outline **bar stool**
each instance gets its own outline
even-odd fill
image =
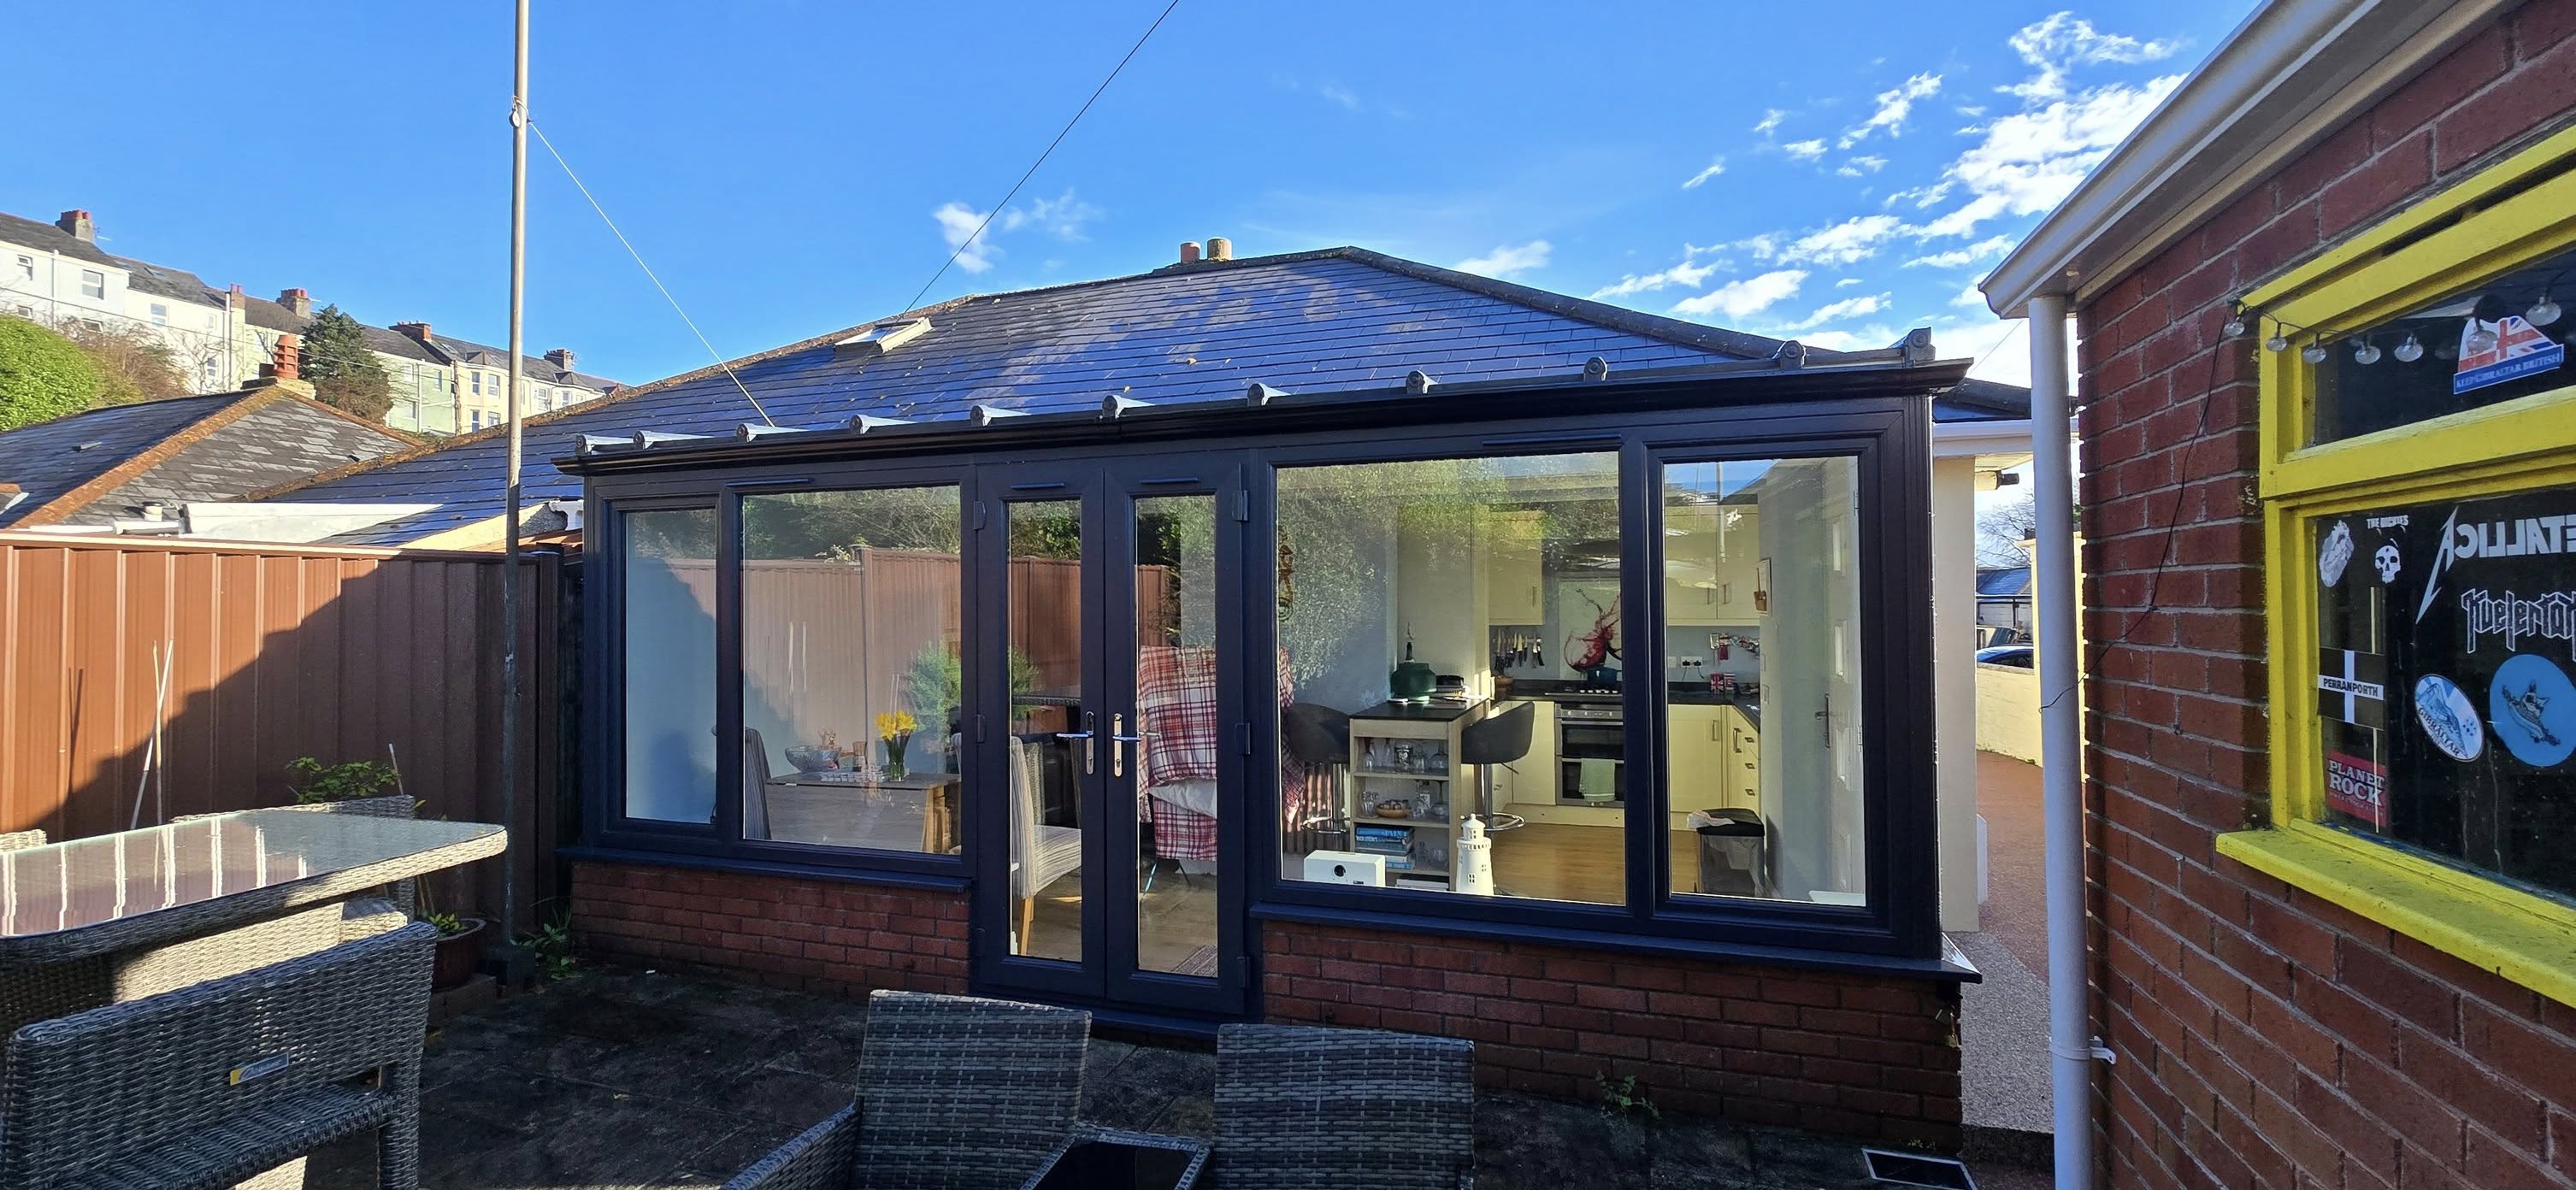
[[[1516,829],[1527,824],[1520,815],[1497,813],[1494,808],[1491,766],[1516,761],[1526,756],[1531,746],[1536,705],[1524,700],[1509,710],[1485,718],[1467,726],[1461,734],[1461,763],[1477,765],[1480,812],[1489,834]]]
[[[1299,830],[1310,830],[1329,821],[1340,820],[1346,798],[1346,771],[1349,760],[1349,715],[1325,704],[1294,702],[1281,713],[1283,744],[1291,757],[1305,767],[1329,766],[1334,778],[1333,812],[1295,824]],[[1349,841],[1347,824],[1339,828],[1343,835],[1338,850],[1348,850]]]

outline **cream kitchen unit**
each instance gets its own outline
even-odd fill
[[[1666,509],[1665,618],[1669,625],[1754,625],[1761,613],[1758,585],[1761,581],[1759,511],[1735,505],[1701,505]]]
[[[1760,812],[1760,735],[1754,714],[1733,703],[1688,703],[1676,701],[1669,705],[1670,810],[1677,816],[1695,810],[1732,807]]]

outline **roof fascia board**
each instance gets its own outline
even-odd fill
[[[2255,13],[1979,285],[1995,314],[2018,317],[2034,297],[2059,294],[2082,301],[2167,246],[2456,46],[2485,21],[2517,0],[2276,0]]]
[[[2034,449],[2033,421],[2026,419],[1997,421],[1934,423],[1932,430],[1932,451],[1935,458],[1970,457],[1996,454],[2029,453]]]

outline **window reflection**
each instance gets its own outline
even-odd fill
[[[743,740],[743,837],[833,847],[939,854],[955,851],[962,672],[960,645],[960,496],[952,486],[748,496],[742,501]]]
[[[1622,586],[1616,455],[1588,454],[1284,468],[1278,472],[1278,614],[1282,653],[1283,875],[1328,883],[1609,904],[1624,901],[1627,770],[1618,691],[1632,676],[1661,681],[1658,666],[1629,654]]]
[[[2576,297],[2576,249],[2566,250],[2357,332],[2293,338],[2294,351],[2320,346],[2325,357],[2315,365],[2315,442],[2329,442],[2568,386],[2565,340],[2574,322],[2566,317],[2560,303]]]
[[[632,511],[621,516],[624,685],[624,806],[629,818],[674,822],[711,823],[716,785],[714,644],[715,520],[712,508]]]

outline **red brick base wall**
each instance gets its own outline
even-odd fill
[[[847,996],[881,988],[963,994],[968,985],[968,904],[966,895],[652,866],[585,862],[573,866],[572,926],[585,950],[654,965],[714,970],[778,987]]]
[[[2534,0],[2503,17],[2081,308],[2087,743],[2100,1027],[2119,1060],[2100,1071],[2109,1184],[2120,1187],[2514,1187],[2576,1184],[2576,1014],[2216,854],[2214,837],[2266,819],[2270,736],[2253,342],[2220,339],[2226,301],[2409,204],[2453,184],[2576,116],[2576,0]]]
[[[1275,1021],[1384,1028],[1473,1039],[1483,1084],[1565,1099],[1598,1100],[1597,1078],[1636,1078],[1640,1089],[1659,1109],[1956,1149],[1961,1135],[1957,984],[1573,950],[1550,946],[1265,922],[1265,1012]]]

